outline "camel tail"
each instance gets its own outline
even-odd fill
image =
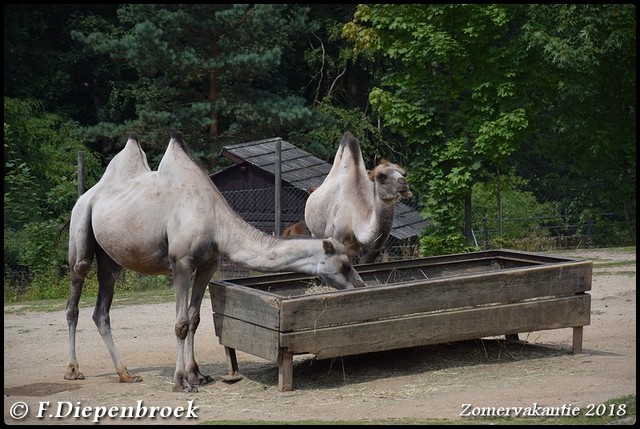
[[[69,227],[71,218],[69,217],[61,227],[58,232],[56,236],[55,244],[55,248],[57,248],[59,245],[61,236],[63,231]]]

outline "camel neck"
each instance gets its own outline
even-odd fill
[[[283,239],[269,235],[255,228],[243,220],[234,212],[230,211],[225,215],[230,221],[223,223],[227,226],[214,239],[220,252],[232,261],[257,271],[268,272],[288,271],[310,273],[316,273],[316,268],[310,258],[311,254],[321,251],[321,245],[319,240],[300,239]]]

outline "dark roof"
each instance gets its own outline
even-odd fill
[[[237,163],[247,162],[275,175],[276,161],[276,146],[279,141],[281,147],[281,179],[300,189],[307,190],[312,187],[316,187],[321,184],[331,168],[330,164],[302,150],[278,137],[269,139],[232,145],[223,147],[221,155]]]
[[[300,189],[307,190],[321,185],[331,168],[331,164],[304,151],[278,137],[268,139],[226,146],[224,146],[220,154],[238,164],[246,162],[275,175],[276,163],[276,149],[278,142],[281,147],[281,179]],[[393,227],[391,235],[400,240],[412,237],[418,236],[423,228],[429,223],[421,217],[418,211],[399,201],[396,206]]]

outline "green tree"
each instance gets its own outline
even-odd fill
[[[339,5],[329,8],[325,5],[309,5],[309,28],[306,37],[297,49],[302,55],[299,60],[298,85],[303,88],[304,95],[314,115],[313,122],[307,127],[296,130],[289,136],[295,144],[332,163],[340,140],[345,131],[351,131],[360,139],[366,163],[370,166],[378,158],[383,157],[382,134],[374,125],[369,115],[367,95],[370,89],[371,71],[372,62],[368,59],[358,58],[344,41],[341,35],[344,24],[351,20],[357,5]]]
[[[114,20],[116,7],[108,4],[6,4],[4,10],[4,97],[39,100],[45,111],[72,118],[80,124],[92,123],[95,119],[94,103],[99,102],[100,95],[93,91],[96,79],[100,80],[100,64],[83,52],[82,45],[70,38],[70,32],[79,16],[98,13],[105,20]],[[106,68],[110,74],[114,75],[114,66]]]
[[[527,9],[527,19],[523,26],[523,37],[530,50],[538,52],[541,60],[536,70],[545,78],[539,82],[539,94],[547,99],[544,107],[534,119],[534,127],[540,131],[536,133],[535,150],[524,154],[519,172],[532,181],[537,193],[562,202],[563,210],[578,217],[586,210],[613,213],[620,218],[635,223],[636,179],[636,5],[605,4],[595,5],[573,4],[568,5],[530,5]],[[532,171],[528,166],[537,166],[538,171]]]
[[[474,184],[472,196],[473,200],[473,221],[476,237],[480,245],[482,230],[485,226],[492,232],[489,237],[489,248],[503,247],[516,248],[517,242],[525,238],[541,237],[549,234],[543,228],[544,221],[557,215],[557,206],[551,202],[540,203],[532,192],[527,190],[529,182],[517,176],[514,166],[499,178],[495,177],[487,181]],[[496,203],[499,199],[502,203],[499,209]],[[502,182],[502,186],[497,186],[498,179]],[[498,199],[498,191],[503,195]]]
[[[517,149],[528,123],[528,106],[518,93],[523,51],[522,47],[514,42],[512,23],[516,19],[519,9],[506,5],[466,5],[376,4],[359,5],[353,21],[344,26],[344,36],[354,44],[356,50],[380,52],[393,61],[393,67],[382,77],[381,84],[370,92],[369,100],[382,116],[386,127],[406,137],[409,143],[402,149],[414,154],[409,174],[412,185],[422,196],[426,216],[438,226],[432,235],[423,238],[423,250],[436,253],[461,251],[469,245],[469,233],[466,240],[462,224],[470,231],[470,194],[473,183],[485,175],[505,167],[511,154]]]
[[[177,129],[184,131],[196,156],[210,158],[218,155],[211,143],[234,142],[262,138],[266,135],[279,135],[283,129],[301,124],[312,116],[303,99],[290,89],[281,70],[286,69],[292,42],[305,30],[307,8],[298,5],[260,4],[245,5],[183,4],[175,5],[127,4],[118,6],[118,20],[114,25],[98,16],[87,17],[83,22],[84,26],[71,33],[73,38],[85,43],[90,52],[105,57],[131,71],[132,79],[108,82],[109,97],[102,109],[103,122],[88,130],[88,135],[116,140],[129,130],[137,130],[154,153],[163,152],[170,130]],[[120,112],[131,112],[126,117]]]
[[[77,151],[85,151],[85,170],[87,186],[91,186],[99,177],[100,163],[74,135],[78,125],[57,115],[44,112],[40,103],[8,98],[4,98],[4,244],[5,292],[25,293],[28,284],[32,288],[47,289],[56,287],[56,279],[60,280],[60,268],[67,265],[64,247],[56,248],[56,235],[67,219],[77,197]]]

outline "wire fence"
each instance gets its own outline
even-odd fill
[[[280,236],[287,227],[304,220],[305,203],[309,193],[295,187],[284,187],[281,189],[280,220],[279,225],[274,210],[275,188],[266,188],[230,191],[222,191],[223,195],[233,210],[241,216],[247,223],[264,232],[271,235]],[[418,236],[402,240],[390,236],[378,261],[388,261],[415,258],[419,256]],[[222,256],[219,267],[214,279],[228,279],[248,276],[256,274]]]
[[[568,216],[544,216],[523,218],[505,218],[499,224],[497,219],[483,218],[473,223],[472,228],[474,244],[478,249],[496,249],[500,248],[529,251],[548,251],[568,249],[602,247],[635,246],[636,224],[635,219],[629,220],[621,219],[607,212],[579,218]],[[222,192],[225,198],[233,210],[252,226],[271,235],[280,235],[286,227],[304,219],[304,208],[308,194],[299,188],[291,187],[282,187],[281,194],[279,225],[276,219],[274,200],[276,191],[272,188]],[[419,237],[415,236],[407,239],[399,240],[391,236],[387,242],[377,262],[410,259],[420,257]],[[5,288],[24,290],[30,286],[32,274],[27,267],[5,256]],[[222,256],[215,279],[230,279],[258,274]],[[118,280],[123,282],[125,277],[138,276],[137,282],[147,283],[151,286],[159,281],[153,276],[144,276],[133,273],[126,273]],[[66,260],[66,254],[60,256],[59,260]],[[65,246],[61,246],[60,252],[66,252]]]
[[[500,225],[497,219],[483,218],[481,222],[476,222],[473,227],[475,243],[481,249],[510,248],[515,250],[538,251],[545,251],[600,247],[635,246],[636,232],[636,220],[622,220],[609,212],[580,218],[569,216],[546,216],[503,219]]]
[[[527,251],[546,251],[583,248],[635,245],[635,221],[624,221],[609,213],[579,218],[568,216],[543,216],[523,218],[508,218],[499,223],[497,219],[483,218],[472,225],[475,247],[485,250],[503,248]],[[307,196],[306,192],[294,187],[282,187],[281,222],[279,229],[276,224],[273,201],[275,197],[274,188],[255,189],[223,192],[223,195],[230,205],[245,221],[268,234],[279,235],[287,226],[304,219],[304,209]],[[390,236],[377,262],[383,262],[415,258],[420,257],[419,235],[401,240]],[[257,274],[223,257],[215,279],[230,279]]]

